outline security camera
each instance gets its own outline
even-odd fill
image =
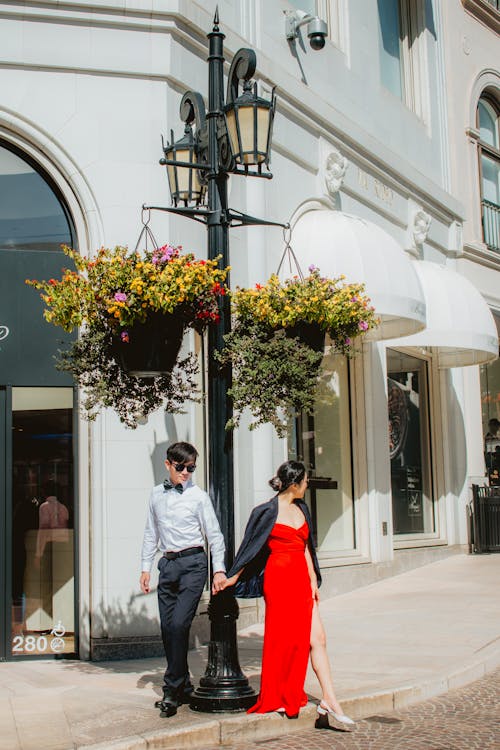
[[[310,45],[313,50],[321,50],[325,45],[326,37],[328,33],[328,27],[325,21],[324,21],[317,16],[313,16],[301,10],[296,10],[292,11],[284,11],[286,18],[286,39],[293,42],[299,35],[299,31],[301,27],[307,24],[307,35],[309,39]]]
[[[326,23],[318,17],[314,17],[307,25],[307,34],[311,48],[314,50],[319,50],[323,49],[328,32],[328,28]]]

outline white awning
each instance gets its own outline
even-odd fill
[[[404,336],[417,333],[425,327],[425,300],[418,277],[408,256],[390,235],[370,221],[337,211],[317,209],[308,211],[300,216],[293,228],[291,245],[304,274],[311,264],[318,267],[323,274],[332,277],[345,276],[348,283],[363,283],[381,324],[365,337],[371,340],[379,340]]]
[[[401,348],[414,347],[431,347],[437,356],[439,368],[446,368],[481,364],[497,359],[499,346],[497,329],[494,318],[486,302],[475,286],[465,277],[448,267],[427,261],[412,261],[425,294],[427,317],[427,326],[424,331],[391,343]]]

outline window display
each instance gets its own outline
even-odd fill
[[[388,392],[389,444],[391,467],[391,483],[394,533],[401,535],[433,532],[435,528],[430,461],[430,440],[427,361],[388,348],[387,352],[388,374],[387,382]]]

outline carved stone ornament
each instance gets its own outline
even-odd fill
[[[349,164],[348,160],[337,150],[335,149],[330,152],[326,160],[325,181],[327,189],[330,195],[333,196],[339,191],[342,185]]]
[[[431,216],[422,209],[416,211],[413,217],[413,225],[412,229],[414,241],[417,245],[421,244],[426,240],[432,220]]]

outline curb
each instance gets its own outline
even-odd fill
[[[214,746],[266,740],[314,727],[316,704],[309,702],[301,711],[298,718],[291,720],[277,713],[263,714],[223,714],[217,719],[210,717],[193,725],[149,732],[91,745],[78,746],[78,750],[184,750]],[[394,690],[355,696],[351,698],[341,698],[343,708],[347,714],[358,720],[370,715],[395,711],[466,685],[484,676],[500,666],[500,649],[495,649],[485,658],[462,667],[448,675],[418,684],[400,686]]]

